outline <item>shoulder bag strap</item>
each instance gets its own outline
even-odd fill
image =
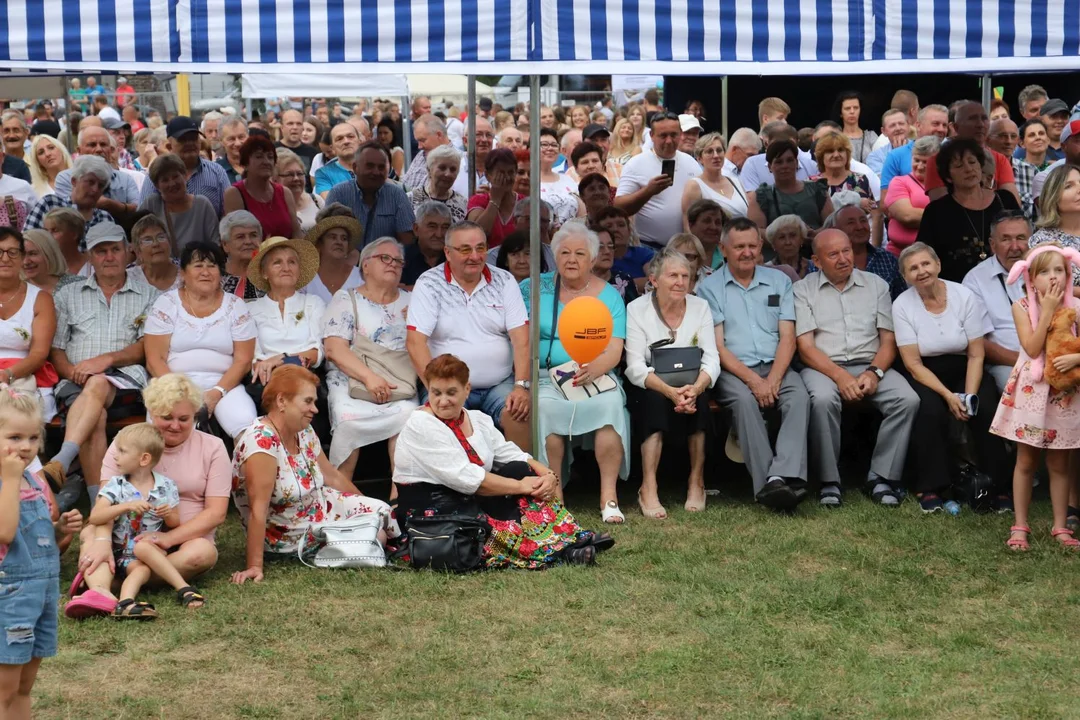
[[[550,360],[553,348],[554,337],[557,331],[557,325],[559,310],[560,277],[557,271],[555,274],[555,283],[553,303],[552,302],[553,309],[552,328],[548,351],[545,361],[545,366],[550,368]]]
[[[352,343],[355,347],[359,333],[359,328],[358,307],[356,301],[356,289],[346,290],[349,294],[352,306],[354,319],[354,333]]]

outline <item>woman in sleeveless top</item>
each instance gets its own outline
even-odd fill
[[[818,230],[833,211],[833,206],[824,186],[814,182],[804,182],[797,179],[798,163],[797,146],[789,140],[778,140],[770,144],[766,152],[767,167],[773,175],[776,184],[762,183],[749,197],[747,216],[761,228],[766,228],[774,220],[783,215],[792,214],[797,215],[813,230]]]
[[[252,136],[245,141],[240,150],[241,162],[245,169],[244,178],[225,191],[224,208],[226,214],[236,210],[245,209],[252,213],[259,221],[263,230],[263,238],[278,236],[293,238],[302,237],[293,195],[280,184],[272,181],[277,158],[276,149],[266,137]]]
[[[47,361],[56,325],[55,307],[51,295],[20,279],[24,242],[19,233],[10,228],[2,228],[0,232],[0,384],[9,385],[27,392],[37,389],[42,399],[44,420],[48,422],[56,415],[56,408],[52,390],[58,379],[55,369]]]
[[[693,178],[684,188],[682,199],[682,209],[684,220],[684,229],[689,230],[687,213],[691,205],[698,200],[707,199],[716,202],[728,218],[745,216],[749,207],[745,191],[737,184],[721,174],[725,161],[726,151],[723,135],[714,132],[701,137],[695,145],[694,152],[696,158],[703,168],[703,175]]]

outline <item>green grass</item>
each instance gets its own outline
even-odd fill
[[[227,577],[241,566],[242,538],[235,515],[222,532],[223,559],[201,583],[210,604],[198,613],[183,612],[169,592],[151,593],[162,617],[153,624],[61,621],[61,654],[44,663],[35,691],[35,718],[563,718],[1054,718],[1077,717],[1075,684],[1080,664],[1071,642],[1076,626],[1080,562],[1049,540],[1049,506],[1041,502],[1033,518],[1033,551],[1021,556],[1004,549],[1009,516],[922,516],[914,501],[890,512],[850,493],[842,510],[825,512],[810,504],[788,519],[742,502],[712,498],[705,514],[687,515],[675,495],[665,498],[672,517],[660,523],[643,519],[623,489],[629,524],[613,531],[619,543],[595,567],[446,576],[425,572],[338,572],[271,566],[262,585],[230,586]],[[590,496],[571,499],[584,526],[600,524]],[[70,579],[72,557],[66,557],[64,577]]]

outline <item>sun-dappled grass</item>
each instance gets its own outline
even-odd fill
[[[35,693],[35,716],[42,718],[641,718],[1064,718],[1077,716],[1075,690],[1080,663],[1070,641],[1077,627],[1079,562],[1049,540],[1049,506],[1036,507],[1032,552],[1018,557],[1003,548],[1010,517],[972,515],[923,517],[913,501],[889,512],[852,493],[842,510],[826,512],[809,503],[793,517],[776,516],[746,502],[712,498],[705,514],[686,514],[677,496],[665,497],[672,518],[647,522],[627,500],[628,525],[612,530],[619,544],[594,567],[452,576],[404,571],[314,571],[298,566],[271,566],[262,585],[231,586],[227,578],[242,562],[242,534],[233,514],[222,534],[223,559],[200,584],[210,597],[207,608],[185,613],[165,591],[150,594],[163,617],[151,624],[61,620],[61,655],[44,663]],[[600,524],[590,496],[570,500],[584,526]],[[64,577],[70,580],[72,557],[67,557]]]

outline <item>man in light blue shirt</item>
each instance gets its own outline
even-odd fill
[[[911,159],[913,142],[909,142],[888,152],[883,164],[880,175],[882,199],[886,198],[888,185],[893,177],[909,174],[912,170]],[[919,111],[917,126],[917,137],[936,135],[943,140],[948,135],[948,109],[941,105],[928,105]]]
[[[361,142],[359,134],[355,127],[348,123],[339,123],[330,130],[332,148],[336,158],[318,169],[315,174],[315,192],[324,198],[335,185],[355,178],[353,171],[355,156]]]
[[[696,294],[710,303],[722,370],[716,386],[718,403],[731,412],[740,447],[752,479],[757,502],[776,510],[792,510],[806,495],[809,397],[800,376],[789,368],[795,351],[795,316],[792,283],[781,271],[758,265],[762,245],[757,226],[747,218],[736,218],[725,226],[720,243],[727,263],[700,284]],[[763,410],[779,408],[781,424],[774,454]]]
[[[369,142],[360,146],[357,152],[355,164],[356,178],[335,185],[326,196],[326,205],[338,202],[350,208],[363,227],[362,248],[376,239],[386,236],[393,237],[405,246],[414,242],[413,227],[415,220],[412,204],[400,186],[387,181],[387,173],[390,160],[389,153],[385,147],[375,142]]]

